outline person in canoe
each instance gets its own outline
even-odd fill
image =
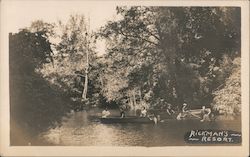
[[[120,117],[123,118],[125,117],[125,112],[126,106],[122,106],[118,109],[120,109]]]
[[[178,114],[177,119],[177,120],[181,120],[185,118],[188,114],[189,112],[188,111],[188,107],[186,106],[188,106],[186,102],[184,102],[182,106],[182,111]]]
[[[203,118],[199,121],[203,122],[206,121],[210,121],[210,119],[211,109],[209,108],[204,107],[206,106],[202,106],[201,113],[201,118]]]
[[[110,113],[107,108],[107,106],[102,112],[102,118],[107,118],[110,114]]]
[[[173,117],[175,113],[176,112],[172,109],[172,105],[168,103],[167,106],[167,111],[166,109],[168,116],[168,117],[173,118]]]
[[[188,106],[186,102],[184,102],[182,108],[182,112],[185,113],[188,111],[187,107],[188,109],[187,105]]]
[[[145,107],[143,107],[141,111],[140,117],[146,117],[147,115],[147,111]]]

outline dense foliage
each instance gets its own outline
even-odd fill
[[[241,74],[240,65],[241,61],[240,58],[235,58],[233,62],[231,75],[228,77],[223,85],[223,88],[217,90],[212,93],[215,95],[215,96],[213,100],[212,107],[216,110],[218,111],[222,114],[233,115],[240,115],[241,113]]]
[[[102,65],[98,62],[99,58],[97,57],[95,49],[96,37],[95,33],[90,31],[88,28],[88,23],[84,16],[76,14],[77,15],[71,15],[69,19],[65,24],[60,21],[57,25],[57,33],[54,35],[58,42],[54,44],[54,49],[53,64],[49,63],[42,66],[38,70],[43,76],[47,80],[58,89],[61,90],[69,96],[75,103],[72,104],[72,108],[79,110],[78,109],[87,105],[94,105],[100,98],[99,94],[100,88],[100,81],[98,77],[98,74]],[[84,89],[84,85],[86,76],[86,68],[88,68],[88,85],[87,100],[84,100],[82,97]]]
[[[225,71],[227,67],[222,67],[226,59],[231,60],[240,54],[240,12],[239,8],[220,8],[188,7],[184,8],[148,7],[117,7],[117,13],[122,17],[117,21],[110,21],[102,30],[100,34],[108,41],[108,54],[104,57],[111,60],[106,70],[106,74],[110,79],[105,82],[106,93],[103,94],[110,99],[122,102],[128,102],[132,99],[135,99],[133,105],[142,103],[141,101],[148,103],[149,106],[162,105],[161,101],[168,102],[178,106],[187,101],[192,107],[199,107],[202,105],[209,105],[213,99],[211,92],[224,82],[227,76]],[[125,82],[122,83],[110,85],[113,79]]]
[[[50,126],[53,126],[55,123],[60,122],[62,116],[69,111],[68,103],[69,103],[68,99],[64,97],[64,93],[54,89],[37,73],[35,69],[39,67],[43,64],[51,61],[51,55],[52,51],[50,45],[50,43],[42,33],[38,32],[33,33],[28,30],[22,30],[18,33],[14,34],[10,34],[9,38],[10,70],[10,83],[11,123],[11,138],[19,139],[12,141],[14,145],[23,144],[27,144],[31,137],[39,131],[43,130]]]

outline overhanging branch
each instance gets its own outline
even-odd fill
[[[154,42],[147,39],[143,38],[139,36],[126,34],[121,30],[119,31],[118,29],[118,33],[119,33],[128,38],[131,37],[136,38],[140,38],[142,40],[147,42],[156,46],[158,46],[158,44]]]

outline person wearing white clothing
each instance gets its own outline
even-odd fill
[[[105,110],[102,111],[102,118],[107,118],[110,114],[110,113],[106,107]]]

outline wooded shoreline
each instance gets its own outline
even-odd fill
[[[11,125],[12,129],[17,124],[25,130],[41,131],[61,122],[61,118],[73,110],[78,111],[94,108],[118,108],[125,105],[127,110],[135,110],[143,108],[164,110],[169,103],[177,110],[181,109],[183,103],[187,103],[190,109],[200,109],[203,105],[210,109],[220,117],[231,117],[232,119],[241,117],[241,9],[237,7],[173,7],[139,6],[116,6],[116,15],[119,19],[108,21],[96,31],[90,29],[90,17],[76,14],[69,16],[68,21],[50,23],[40,20],[33,21],[29,27],[20,29],[17,33],[10,32],[9,37],[10,104]],[[101,55],[97,48],[97,41],[105,41],[105,51]]]

